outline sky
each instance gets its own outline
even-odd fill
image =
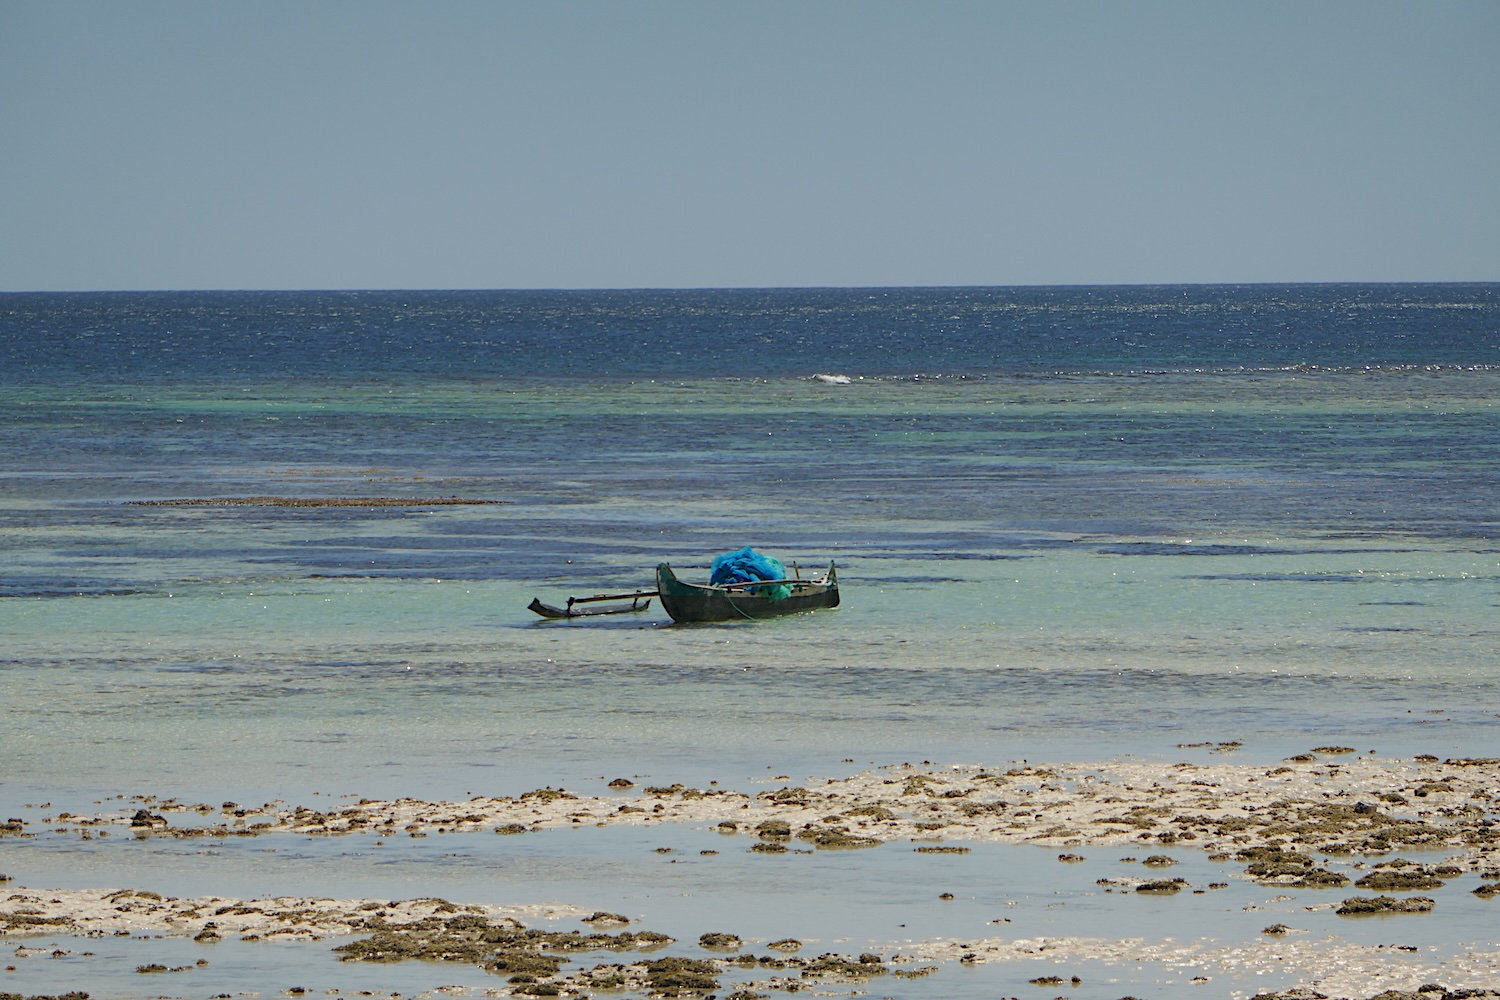
[[[0,0],[0,291],[159,289],[634,288],[1500,280],[1500,0],[1117,0],[923,0],[449,0],[427,3],[380,0]]]

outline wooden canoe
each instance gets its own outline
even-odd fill
[[[835,567],[832,562],[825,577],[810,580],[796,579],[773,581],[755,581],[722,585],[695,585],[678,580],[668,563],[660,563],[656,569],[657,589],[662,606],[676,623],[756,619],[839,606],[839,593]],[[778,584],[790,586],[791,594],[775,600],[761,592],[761,588]]]

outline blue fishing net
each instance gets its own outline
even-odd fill
[[[783,563],[775,558],[758,553],[750,545],[739,550],[723,553],[715,557],[711,565],[710,583],[715,585],[762,580],[781,580],[787,578],[787,571]],[[774,601],[790,596],[791,587],[783,584],[775,586],[749,589]]]

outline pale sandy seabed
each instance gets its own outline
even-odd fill
[[[8,821],[3,836],[220,838],[280,834],[385,838],[468,832],[522,834],[556,828],[685,825],[734,834],[756,852],[771,854],[859,848],[894,841],[910,841],[918,851],[964,852],[971,843],[1041,844],[1071,861],[1070,849],[1111,846],[1150,856],[1152,847],[1188,849],[1245,866],[1242,878],[1289,889],[1317,885],[1335,890],[1307,910],[1334,909],[1360,897],[1421,910],[1422,889],[1465,878],[1487,902],[1500,886],[1500,761],[1493,759],[1381,759],[1327,746],[1279,764],[1110,762],[1017,766],[906,764],[797,785],[780,775],[763,790],[635,786],[620,778],[615,795],[586,797],[547,787],[516,796],[451,802],[357,800],[336,807],[211,805],[141,797],[106,803],[87,815],[58,810]],[[1462,939],[1478,943],[1456,952],[1353,943],[1333,935],[1314,940],[1293,928],[1228,944],[1208,939],[994,936],[896,943],[860,958],[860,951],[823,962],[789,944],[770,963],[749,961],[767,942],[730,942],[696,960],[753,974],[714,991],[724,996],[806,991],[818,995],[901,995],[900,982],[951,974],[953,967],[1036,960],[1150,967],[1211,986],[1215,977],[1275,972],[1278,982],[1296,981],[1311,996],[1362,998],[1439,983],[1449,991],[1500,989],[1500,916],[1490,926],[1471,927]],[[646,973],[656,943],[623,930],[628,920],[565,904],[488,905],[441,900],[171,898],[140,888],[57,890],[0,883],[0,933],[15,946],[13,963],[50,950],[27,947],[36,935],[94,938],[152,935],[263,940],[364,939],[373,933],[431,935],[445,927],[510,928],[591,917],[595,932],[620,932],[609,974],[583,971],[598,960],[593,948],[569,952],[576,967],[490,987],[444,987],[457,995],[590,995],[608,989],[672,995]],[[1204,891],[1174,878],[1165,857],[1159,870],[1099,881],[1111,893]],[[1066,972],[1057,982],[1036,981],[1038,998],[1069,992]],[[1442,1000],[1436,986],[1422,996]]]

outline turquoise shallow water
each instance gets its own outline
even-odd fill
[[[95,593],[7,599],[4,751],[14,763],[6,795],[110,794],[127,788],[201,797],[358,791],[369,795],[404,795],[406,787],[513,794],[541,784],[595,776],[608,760],[668,782],[752,776],[767,768],[824,774],[845,759],[1090,759],[1119,753],[1166,754],[1178,743],[1233,737],[1279,757],[1315,742],[1352,742],[1389,754],[1463,754],[1495,742],[1496,555],[1449,540],[1206,537],[1170,538],[979,532],[971,526],[883,533],[878,545],[851,540],[817,547],[840,561],[846,603],[836,611],[764,623],[677,628],[658,610],[580,622],[545,622],[524,609],[534,593],[556,601],[573,591],[566,559],[537,581],[375,576],[348,570],[351,550],[376,565],[454,545],[517,544],[504,534],[509,506],[351,519],[239,510],[164,514],[153,570],[175,569],[172,582],[142,581],[137,561],[93,563]],[[647,575],[602,533],[583,571],[602,586],[634,586]],[[287,561],[324,562],[332,548],[342,574],[311,574]],[[517,504],[518,534],[537,530]],[[131,575],[98,580],[124,562]],[[242,566],[221,564],[227,548]]]
[[[738,785],[773,773],[828,777],[877,763],[1179,758],[1179,744],[1240,740],[1244,757],[1269,762],[1329,742],[1390,755],[1500,756],[1500,354],[1495,287],[1374,286],[1368,289],[1102,290],[869,297],[647,293],[580,304],[568,296],[499,305],[458,293],[395,307],[388,299],[4,297],[0,472],[0,807],[8,817],[42,802],[78,811],[111,794],[302,802],[313,796],[514,794],[544,785],[591,789],[622,772],[659,783]],[[542,622],[525,604],[647,584],[658,560],[700,577],[714,553],[749,543],[811,571],[837,560],[845,603],[836,611],[752,624],[672,628],[658,610],[586,622]],[[443,508],[136,507],[131,500],[255,496],[474,496],[503,504]],[[326,894],[366,876],[325,858],[264,867],[266,890]],[[124,883],[172,879],[159,866],[83,852],[77,870]],[[0,867],[23,884],[61,871],[0,839]],[[481,891],[501,896],[583,891],[555,872]],[[434,858],[413,869],[437,888],[463,887],[465,862]],[[908,878],[874,852],[858,874],[877,896]],[[215,892],[212,861],[183,878]],[[638,847],[606,838],[598,851],[624,859]],[[598,877],[601,897],[643,877]],[[744,880],[730,904],[762,911]],[[810,379],[829,370],[852,377],[845,387]]]

